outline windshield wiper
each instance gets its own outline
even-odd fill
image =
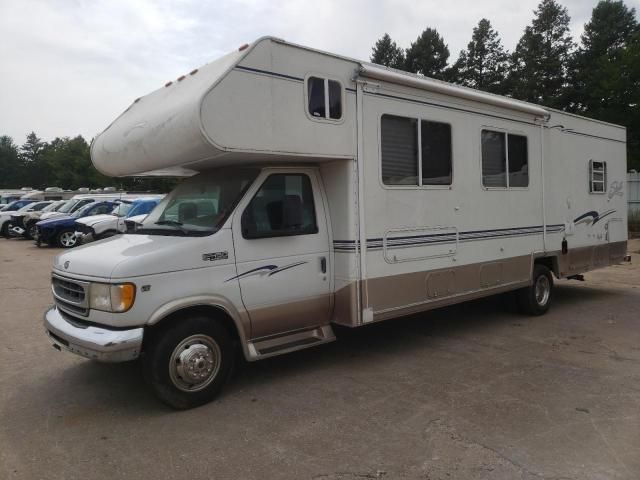
[[[156,222],[154,222],[154,224],[161,225],[168,225],[172,226],[181,227],[183,226],[183,223],[178,221],[172,220],[160,220]]]

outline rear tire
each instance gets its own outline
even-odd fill
[[[553,289],[553,278],[549,269],[545,266],[540,264],[536,264],[533,269],[532,282],[531,286],[521,289],[516,292],[517,303],[520,311],[525,314],[537,316],[545,314],[548,310],[551,304]]]
[[[208,403],[217,396],[228,379],[232,370],[235,359],[233,343],[227,330],[213,319],[202,316],[194,316],[180,319],[157,332],[151,332],[151,339],[143,354],[143,369],[145,378],[158,398],[164,403],[175,409],[188,409]]]
[[[75,247],[78,243],[77,238],[75,235],[75,231],[70,229],[65,229],[67,230],[63,230],[57,235],[56,240],[57,245],[63,248],[71,248]]]

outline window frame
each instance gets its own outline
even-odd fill
[[[418,115],[408,115],[401,113],[395,113],[385,112],[379,115],[378,122],[378,156],[379,160],[378,179],[380,184],[384,189],[397,190],[452,190],[455,181],[454,154],[454,127],[452,123],[431,117]],[[416,120],[418,132],[417,133],[417,170],[418,184],[414,185],[400,185],[386,184],[382,176],[382,119],[385,115]],[[450,128],[451,174],[451,182],[448,184],[422,184],[422,121],[437,123],[447,124]]]
[[[510,190],[521,191],[525,191],[530,189],[531,182],[530,143],[528,134],[519,130],[514,130],[487,125],[481,125],[478,145],[480,172],[480,183],[483,190],[490,191],[506,191]],[[505,167],[506,183],[506,187],[486,186],[484,182],[482,148],[482,132],[486,130],[495,133],[500,133],[504,135],[505,145],[505,156],[506,162]],[[528,179],[527,186],[509,186],[509,159],[508,136],[509,134],[518,136],[522,136],[526,138],[527,151],[527,157]]]
[[[250,198],[243,207],[240,217],[240,229],[243,239],[248,240],[259,240],[263,239],[311,235],[319,234],[320,230],[318,222],[318,216],[316,207],[316,203],[314,183],[312,178],[308,173],[302,172],[271,172],[264,177],[264,178]],[[274,176],[285,176],[288,175],[304,176],[308,179],[311,190],[311,201],[313,209],[313,217],[315,228],[313,232],[276,234],[270,235],[247,236],[244,231],[243,224],[245,214],[258,194],[269,179]]]
[[[342,81],[336,77],[322,73],[314,72],[309,72],[304,78],[304,108],[307,118],[316,122],[334,124],[340,124],[344,123],[346,115],[346,101],[345,87]],[[309,91],[308,82],[311,77],[319,78],[324,80],[325,102],[325,117],[316,117],[312,115],[309,110]],[[340,87],[341,117],[337,119],[330,118],[329,81],[334,81],[338,83]]]
[[[605,161],[590,159],[588,163],[589,175],[588,179],[589,181],[589,194],[594,194],[599,195],[607,193],[607,161]],[[600,191],[593,190],[594,183],[602,184],[604,190]],[[594,173],[602,173],[604,179],[600,180],[594,180]],[[598,163],[602,164],[602,169],[597,171],[593,168],[593,163]]]

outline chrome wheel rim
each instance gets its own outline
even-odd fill
[[[33,226],[29,227],[28,234],[33,238],[36,236],[37,232],[37,228],[34,224]]]
[[[75,245],[76,241],[75,233],[73,232],[65,232],[61,234],[60,239],[60,243],[65,247],[71,247]]]
[[[169,372],[172,383],[180,390],[187,392],[195,392],[206,388],[216,377],[220,369],[221,351],[214,339],[206,335],[198,334],[188,337],[178,344],[172,353],[169,363]]]
[[[549,279],[546,275],[542,275],[537,278],[535,286],[535,295],[536,301],[539,306],[544,306],[548,302],[550,294],[550,283]]]

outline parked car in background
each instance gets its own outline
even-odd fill
[[[9,236],[9,221],[13,213],[18,211],[22,209],[35,202],[32,200],[17,200],[8,204],[0,214],[0,234],[6,238],[10,237]]]
[[[90,195],[78,195],[66,201],[64,205],[55,211],[46,212],[41,215],[40,220],[46,220],[46,219],[58,216],[69,215],[73,213],[87,204],[95,201],[95,197]]]
[[[68,200],[59,200],[51,203],[41,210],[37,211],[26,212],[23,217],[21,226],[23,230],[22,236],[28,239],[32,239],[35,232],[35,225],[41,218],[44,214],[57,212],[67,204]],[[14,233],[18,233],[17,232],[14,227]]]
[[[24,232],[24,225],[23,220],[25,215],[29,213],[34,213],[42,211],[53,203],[52,201],[41,201],[32,203],[22,209],[12,213],[8,222],[8,236],[21,236]]]
[[[63,248],[72,248],[78,243],[75,234],[75,221],[79,218],[111,212],[116,205],[115,201],[111,200],[109,201],[93,201],[69,215],[58,216],[37,222],[35,236],[36,243],[39,247],[42,243],[59,246]]]
[[[129,217],[142,215],[146,216],[160,202],[161,198],[142,198],[134,200],[121,200],[111,213],[103,215],[96,215],[79,219],[75,221],[76,229],[76,236],[80,241],[84,243],[109,237],[117,234],[126,232],[127,228],[125,222]]]

